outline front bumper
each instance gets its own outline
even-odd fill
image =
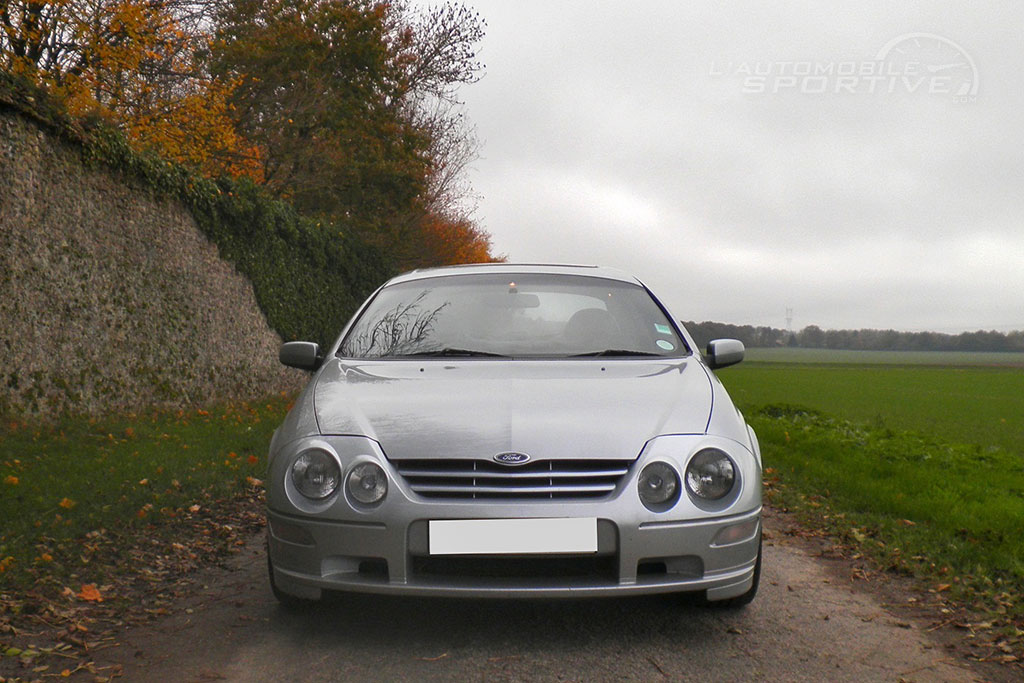
[[[279,590],[300,597],[316,599],[326,590],[438,596],[491,597],[574,597],[690,591],[707,591],[708,600],[725,599],[745,593],[751,586],[760,539],[760,508],[746,514],[691,522],[646,523],[629,527],[610,519],[598,518],[598,553],[533,556],[446,557],[429,555],[426,519],[395,520],[388,523],[329,522],[290,516],[268,510],[268,542],[275,583]],[[752,529],[749,537],[722,547],[713,542],[726,528]],[[467,517],[503,518],[491,505],[484,509],[467,510]],[[560,506],[559,516],[572,516],[572,506]],[[596,510],[579,510],[580,517],[594,514]],[[512,518],[516,511],[507,509],[505,517]]]

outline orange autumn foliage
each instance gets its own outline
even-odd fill
[[[209,174],[248,175],[259,181],[258,150],[237,133],[227,102],[235,84],[215,81],[196,64],[195,53],[203,48],[208,37],[184,30],[171,8],[175,4],[153,0],[9,0],[0,14],[0,67],[26,77],[53,92],[72,116],[98,115],[124,130],[136,145]]]
[[[214,176],[224,173],[234,176],[246,176],[257,182],[263,182],[263,169],[258,146],[250,143],[237,131],[230,115],[229,97],[234,86],[208,80],[202,87],[175,100],[172,104],[164,101],[159,93],[152,95],[149,105],[125,122],[127,134],[142,146],[151,149],[164,157],[195,168],[205,175]]]
[[[51,92],[73,117],[99,117],[120,128],[135,146],[190,167],[207,176],[246,176],[294,205],[299,212],[342,223],[347,231],[383,251],[397,268],[500,260],[491,256],[489,235],[463,216],[462,203],[472,195],[460,175],[476,154],[476,145],[456,106],[455,87],[478,78],[474,44],[484,35],[481,22],[465,7],[450,5],[421,12],[402,3],[319,0],[53,0],[0,0],[0,68],[27,77]]]
[[[449,265],[505,261],[504,257],[491,256],[491,242],[490,235],[466,219],[448,219],[439,215],[429,214],[421,222],[419,228],[418,256],[420,261],[419,265]]]

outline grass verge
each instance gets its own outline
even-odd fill
[[[212,507],[259,488],[270,436],[287,411],[289,396],[278,396],[256,403],[236,403],[200,410],[120,416],[101,420],[69,419],[45,427],[10,421],[0,429],[0,580],[3,594],[45,594],[73,587],[98,586],[131,564],[129,538],[142,537],[176,543],[178,531]]]
[[[761,442],[770,501],[777,505],[796,510],[804,520],[822,527],[875,560],[881,567],[916,576],[929,584],[933,590],[990,615],[993,623],[1018,641],[1024,633],[1024,537],[1020,532],[1020,520],[1024,518],[1024,460],[1000,448],[944,443],[913,432],[899,431],[837,419],[808,409],[782,405],[769,405],[746,413]]]

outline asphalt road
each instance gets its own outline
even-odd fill
[[[278,607],[268,588],[261,537],[255,539],[232,561],[229,569],[210,573],[188,610],[124,634],[120,646],[105,650],[101,659],[123,664],[125,680],[168,681],[584,680],[963,681],[992,680],[983,670],[970,670],[961,656],[930,638],[927,622],[914,620],[895,607],[891,589],[886,597],[862,581],[853,581],[815,556],[806,541],[786,535],[769,516],[766,527],[765,558],[760,594],[751,606],[737,611],[708,610],[666,596],[586,601],[505,601],[416,599],[355,595],[336,598],[304,613],[289,613]]]

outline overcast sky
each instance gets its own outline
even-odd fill
[[[927,330],[1024,329],[1024,6],[1020,3],[891,3],[554,2],[466,0],[488,23],[479,54],[486,66],[483,79],[462,89],[461,98],[484,146],[469,178],[481,198],[476,219],[492,234],[496,251],[513,261],[594,263],[618,267],[641,277],[681,318],[786,327],[786,309],[792,308],[792,327]]]

